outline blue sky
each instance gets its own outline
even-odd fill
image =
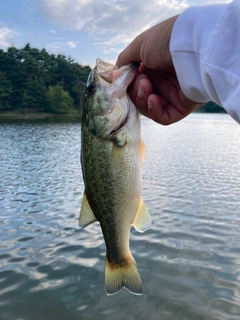
[[[96,58],[99,57],[107,61],[114,63],[118,55],[125,46],[133,40],[135,36],[155,24],[169,17],[180,13],[188,7],[194,5],[201,5],[213,3],[224,3],[229,1],[223,0],[137,0],[41,0],[0,0],[0,48],[6,49],[9,46],[13,45],[20,48],[29,42],[33,47],[44,48],[48,51],[55,54],[62,53],[67,56],[69,55],[82,65],[87,65],[94,66]]]

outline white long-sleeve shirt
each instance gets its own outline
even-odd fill
[[[239,124],[240,122],[240,0],[234,0],[233,3],[192,7],[182,13],[175,22],[171,38],[170,47],[174,65],[180,85],[184,93],[189,99],[199,102],[205,102],[211,100],[222,106]]]

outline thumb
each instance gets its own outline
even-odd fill
[[[141,57],[141,50],[143,38],[143,35],[141,34],[135,38],[120,54],[117,59],[116,66],[119,68],[123,66],[133,62],[138,63],[142,62]]]

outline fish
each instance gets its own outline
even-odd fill
[[[79,227],[84,228],[97,220],[100,224],[106,246],[105,271],[105,290],[107,295],[117,294],[123,287],[133,294],[141,295],[144,289],[143,281],[129,247],[130,230],[132,225],[138,232],[143,232],[151,226],[151,218],[148,210],[142,199],[142,162],[145,157],[145,147],[141,137],[140,117],[138,111],[127,93],[127,88],[134,78],[138,67],[132,63],[115,70],[114,66],[98,58],[95,66],[88,76],[85,100],[82,112],[81,129],[81,162],[83,178],[85,185],[79,219]]]

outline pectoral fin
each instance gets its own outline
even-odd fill
[[[136,216],[132,224],[137,231],[142,232],[146,231],[150,226],[152,221],[149,213],[148,210],[143,201],[142,198],[141,198],[138,211]]]
[[[118,167],[121,160],[122,154],[123,154],[124,146],[119,146],[114,143],[112,149],[111,155],[111,159],[113,171],[115,173]]]
[[[79,223],[79,227],[83,228],[96,221],[98,221],[97,220],[89,204],[86,194],[85,190],[84,192],[82,202],[82,204],[80,212]]]

